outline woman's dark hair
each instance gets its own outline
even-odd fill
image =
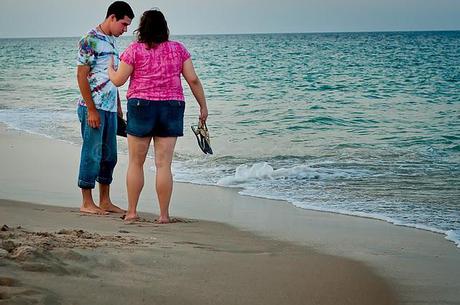
[[[169,40],[169,31],[166,20],[162,12],[156,9],[152,9],[144,12],[141,18],[139,26],[133,33],[137,33],[137,39],[138,41],[146,44],[149,49],[153,48],[157,45],[161,43]]]
[[[129,4],[123,1],[114,1],[109,7],[106,14],[106,18],[113,14],[115,15],[117,21],[124,18],[126,16],[131,19],[135,18],[134,17],[134,14]]]

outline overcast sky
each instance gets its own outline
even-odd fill
[[[371,31],[428,30],[460,30],[460,0],[276,0],[166,0],[156,1],[135,0],[129,1],[136,16],[132,26],[127,30],[131,33],[135,29],[139,17],[144,10],[154,7],[160,8],[165,14],[172,34],[258,33]],[[0,37],[71,37],[80,36],[103,20],[108,6],[113,1],[97,0],[0,0]]]

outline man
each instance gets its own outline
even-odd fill
[[[95,28],[89,31],[79,42],[77,78],[81,96],[78,101],[78,116],[81,123],[81,132],[83,141],[81,155],[78,181],[78,185],[81,189],[83,198],[80,211],[86,213],[104,215],[110,212],[123,213],[124,211],[112,203],[109,194],[113,171],[117,161],[117,144],[116,140],[117,120],[117,115],[123,115],[117,89],[108,78],[107,69],[109,61],[113,56],[115,65],[118,65],[119,57],[115,39],[124,33],[134,17],[132,9],[126,2],[116,1],[109,6],[105,20]],[[96,180],[99,184],[100,197],[99,206],[95,204],[92,195],[92,190],[95,186]]]

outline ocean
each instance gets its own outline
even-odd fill
[[[198,108],[190,91],[186,86],[185,136],[178,141],[173,169],[175,181],[235,188],[243,195],[283,200],[300,208],[374,218],[405,226],[442,233],[460,248],[460,31],[439,32],[326,33],[174,36],[171,39],[183,42],[191,53],[196,70],[204,85],[210,112],[208,123],[214,155],[203,155],[190,128],[198,120]],[[0,39],[0,121],[12,128],[77,144],[81,143],[75,100],[79,93],[76,81],[76,58],[78,38],[33,38],[27,39]],[[119,48],[124,49],[134,37],[120,37]],[[127,154],[125,141],[119,138],[120,153]],[[126,85],[119,90],[126,110]]]

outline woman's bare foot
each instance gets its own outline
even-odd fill
[[[136,214],[127,214],[120,217],[123,219],[123,223],[126,224],[131,224],[136,222],[140,220],[140,217]]]
[[[99,206],[99,208],[107,212],[114,213],[125,213],[126,211],[113,204],[113,203],[109,201],[110,202],[101,202]]]
[[[161,218],[155,219],[155,223],[160,224],[168,224],[172,223],[183,222],[179,219],[175,218],[165,218],[159,217]]]

